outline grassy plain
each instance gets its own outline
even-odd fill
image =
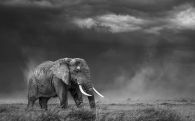
[[[10,104],[4,103],[0,104],[0,121],[195,121],[195,99],[186,99],[164,100],[157,100],[153,101],[149,100],[146,101],[136,100],[133,101],[129,99],[121,101],[109,101],[105,102],[97,101],[97,107],[95,111],[89,109],[88,103],[84,103],[83,108],[77,109],[74,104],[69,104],[69,107],[66,109],[61,109],[58,103],[53,103],[48,105],[48,111],[41,110],[38,103],[36,103],[33,110],[26,110],[26,103],[14,103]]]

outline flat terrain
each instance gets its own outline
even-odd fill
[[[74,104],[69,104],[69,107],[67,109],[63,109],[59,108],[59,103],[53,103],[48,105],[48,111],[41,110],[38,103],[36,103],[33,110],[27,110],[26,107],[27,104],[25,103],[0,104],[0,121],[195,121],[195,103],[194,99],[185,99],[165,100],[147,101],[133,100],[128,99],[123,101],[106,101],[102,102],[97,100],[97,109],[94,111],[89,109],[88,103],[84,103],[83,108],[77,109]]]

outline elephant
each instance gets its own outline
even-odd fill
[[[82,93],[83,94],[87,96],[88,96],[89,103],[91,109],[95,109],[96,107],[93,91],[99,95],[99,96],[104,97],[104,96],[99,93],[93,86],[91,80],[90,70],[85,60],[80,58],[64,58],[54,61],[47,61],[42,63],[36,67],[33,73],[30,77],[29,79],[28,96],[28,104],[27,108],[28,108],[32,109],[35,101],[39,98],[39,102],[41,109],[47,110],[47,104],[48,100],[52,97],[58,97],[60,101],[60,107],[63,108],[67,108],[68,104],[67,99],[67,94],[69,90],[73,98],[77,107],[82,107],[83,101]]]

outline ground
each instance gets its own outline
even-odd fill
[[[33,110],[26,110],[27,103],[11,103],[13,104],[4,103],[0,104],[0,121],[195,121],[195,99],[185,99],[185,98],[170,100],[154,100],[156,101],[148,100],[131,100],[129,97],[128,99],[119,101],[110,100],[104,101],[96,101],[97,106],[97,110],[90,110],[87,101],[81,109],[77,109],[74,104],[69,104],[68,109],[61,109],[58,103],[50,103],[48,106],[48,111],[41,110],[38,103],[36,103]]]

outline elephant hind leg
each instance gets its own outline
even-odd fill
[[[39,100],[39,102],[41,109],[47,110],[47,103],[49,99],[50,98],[40,97]]]
[[[37,87],[35,78],[32,76],[29,80],[29,84],[28,97],[28,103],[27,107],[28,109],[31,108],[32,109],[34,104],[37,99],[36,95],[37,97]]]
[[[34,104],[37,99],[38,98],[33,97],[29,97],[28,95],[28,103],[27,108],[29,109],[33,109]]]

